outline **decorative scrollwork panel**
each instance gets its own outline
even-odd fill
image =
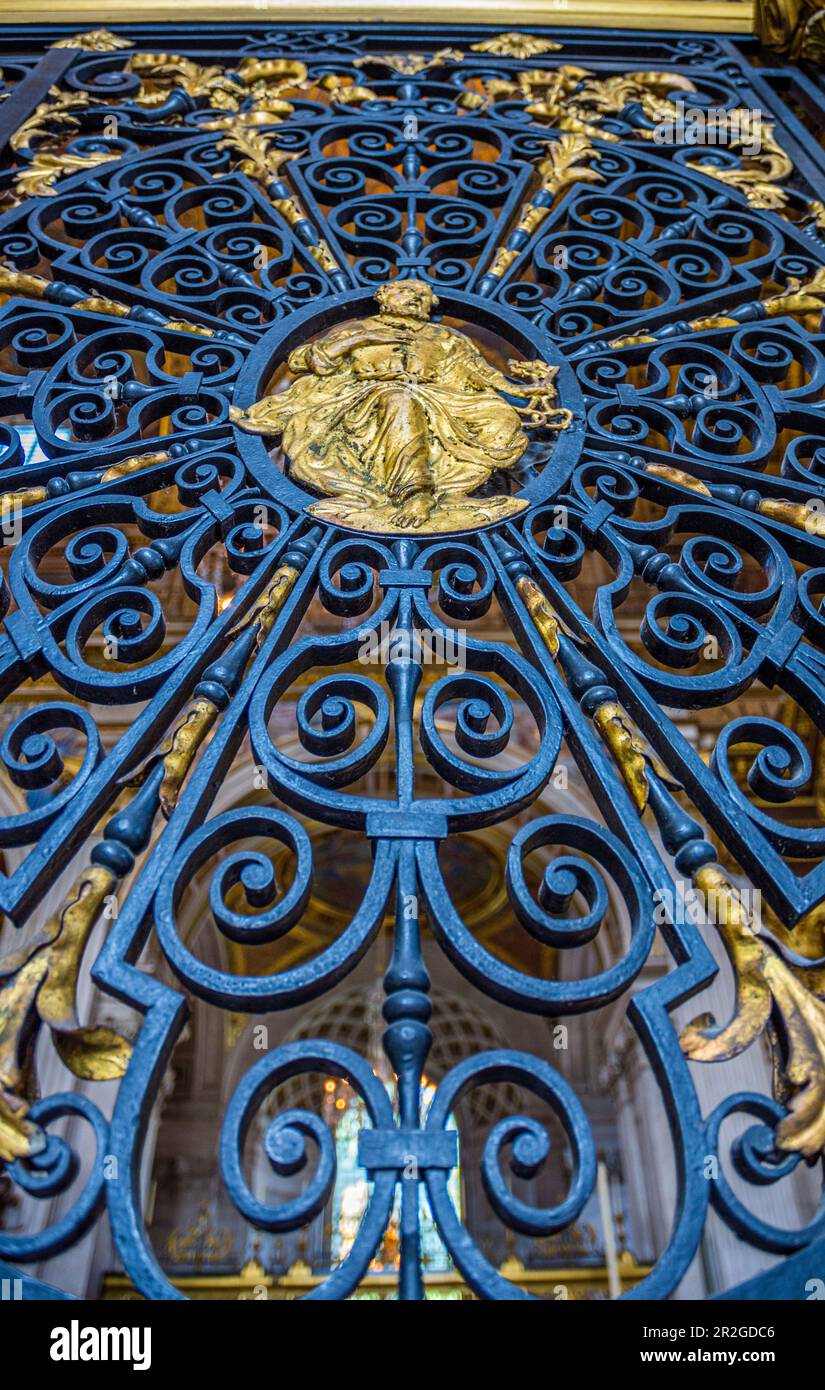
[[[59,1198],[57,1219],[31,1233],[0,1229],[0,1253],[18,1266],[45,1261],[81,1238],[107,1204],[118,1261],[144,1296],[182,1297],[146,1212],[140,1165],[192,1016],[241,1027],[286,1016],[293,1028],[235,1075],[227,1062],[214,1149],[222,1199],[261,1239],[320,1229],[325,1211],[338,1221],[307,1297],[348,1298],[375,1270],[393,1272],[401,1299],[424,1297],[432,1241],[468,1292],[487,1299],[532,1297],[519,1244],[508,1263],[486,1246],[456,1178],[475,1163],[479,1202],[514,1242],[560,1242],[593,1210],[601,1151],[572,1070],[490,1031],[470,1054],[441,1057],[434,960],[502,1019],[563,1021],[591,1048],[602,1019],[615,1018],[653,1065],[660,1140],[679,1179],[671,1225],[625,1296],[666,1297],[683,1285],[710,1207],[744,1244],[779,1255],[819,1246],[821,1214],[786,1228],[743,1197],[799,1176],[825,1149],[825,982],[822,743],[825,736],[824,157],[749,39],[484,31],[259,26],[72,35],[9,29],[0,90],[0,467],[3,579],[0,865],[0,1155],[27,1200]],[[384,977],[380,1007],[366,984],[358,1045],[298,1027],[370,968]],[[773,1094],[736,1089],[709,1107],[700,1074],[767,1046],[773,1058]],[[475,835],[501,847],[497,918],[459,866]],[[731,967],[730,1018],[680,1008],[710,987],[723,953]],[[166,1253],[227,1247],[198,1225],[169,1239]],[[345,1152],[360,1175],[357,1211],[339,1208]],[[73,1140],[82,1125],[97,1151],[83,1174]],[[118,1082],[110,1113],[94,1101],[94,1082]],[[703,925],[679,909],[688,894],[705,904]],[[241,765],[255,777],[243,793],[226,791]],[[726,1170],[710,1185],[701,1168],[710,1153]],[[39,1099],[38,1081],[60,1075],[59,1093]],[[316,906],[331,874],[340,900]],[[100,1155],[116,1159],[117,1177],[104,1183]]]

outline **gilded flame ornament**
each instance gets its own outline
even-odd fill
[[[313,515],[336,524],[370,532],[457,531],[476,528],[513,515],[528,505],[523,499],[506,496],[472,497],[496,470],[514,469],[529,443],[524,425],[561,431],[571,423],[571,412],[555,406],[554,368],[541,361],[508,363],[514,382],[488,362],[470,338],[429,319],[438,300],[428,285],[415,280],[397,280],[378,289],[379,315],[333,328],[321,338],[295,349],[287,360],[297,380],[284,391],[265,397],[245,411],[232,407],[231,416],[239,428],[265,435],[280,435],[293,479],[327,496],[307,508]],[[524,405],[513,405],[504,396],[523,397]]]

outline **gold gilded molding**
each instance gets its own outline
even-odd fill
[[[13,294],[18,293],[40,300],[45,294],[50,282],[43,277],[28,273],[11,269],[0,264],[0,293]]]
[[[812,199],[808,205],[808,219],[813,222],[818,231],[825,229],[825,203],[817,199]]]
[[[804,503],[778,498],[761,498],[756,506],[756,513],[817,536],[825,537],[825,515]],[[650,463],[645,466],[646,473],[685,488],[700,495],[709,497],[713,494],[704,482],[681,470],[662,464]],[[621,345],[615,342],[611,346]]]
[[[733,1018],[720,1030],[711,1015],[701,1015],[683,1030],[679,1041],[683,1051],[694,1062],[730,1061],[765,1032],[773,1049],[775,1096],[789,1112],[776,1128],[776,1144],[779,1149],[797,1152],[812,1163],[825,1148],[825,970],[819,965],[787,964],[774,945],[751,921],[740,896],[719,864],[704,864],[692,876],[692,883],[703,897],[706,919],[717,927],[734,970],[736,990]],[[635,737],[632,725],[620,707],[602,704],[593,717],[624,778],[640,814],[644,812],[649,793],[647,765],[661,777],[657,762]]]
[[[185,320],[169,320],[162,326],[171,330],[189,333],[200,336],[210,338],[214,336],[214,330],[205,326],[192,323]],[[93,301],[84,301],[74,307],[83,308],[90,308]],[[111,312],[107,309],[101,310],[92,310],[92,312]]]
[[[789,278],[785,289],[758,301],[767,317],[798,316],[804,320],[806,316],[815,316],[815,321],[811,325],[811,331],[817,331],[819,319],[825,309],[825,267],[820,267],[805,283],[794,277]],[[740,317],[743,306],[739,305],[720,315],[701,317],[689,321],[688,326],[694,333],[722,328],[734,327],[744,320]],[[656,341],[654,335],[640,334],[626,336],[610,340],[609,347],[618,348]]]
[[[733,1020],[723,1029],[713,1032],[711,1015],[701,1015],[683,1030],[680,1041],[682,1049],[692,1060],[703,1061],[728,1060],[744,1050],[766,1027],[770,1015],[771,994],[763,969],[766,948],[751,928],[748,915],[738,895],[720,865],[708,864],[699,869],[691,880],[711,907],[735,972],[736,1002]]]
[[[304,220],[306,215],[304,211],[297,202],[293,196],[289,198],[273,199],[272,205],[275,209],[289,224],[294,226],[297,222]]]
[[[348,103],[378,99],[378,94],[368,87],[353,83],[348,83],[344,78],[334,74],[328,74],[317,84],[324,90],[330,92],[335,101],[339,102]]]
[[[210,123],[210,128],[224,128],[225,138],[217,143],[217,149],[227,150],[240,157],[238,165],[240,172],[256,182],[266,196],[270,198],[273,206],[291,226],[305,221],[315,239],[315,244],[307,244],[305,249],[321,268],[329,273],[340,269],[327,242],[317,239],[317,232],[311,227],[305,211],[295,196],[271,198],[271,185],[281,179],[281,167],[296,156],[298,152],[281,150],[274,145],[272,135],[255,130],[243,115],[228,115],[223,121]]]
[[[108,483],[137,472],[149,467],[169,460],[170,456],[166,451],[157,451],[125,459],[107,468],[101,475],[99,481]],[[15,492],[0,494],[0,516],[23,509],[46,500],[48,490],[43,486],[33,486]],[[90,472],[89,480],[90,485],[94,480],[94,472]]]
[[[140,471],[146,468],[168,461],[171,457],[168,452],[161,450],[127,458],[111,466],[103,473],[100,481],[107,483]]]
[[[775,944],[752,922],[741,898],[719,863],[702,865],[692,876],[693,885],[703,897],[706,920],[716,925],[734,970],[736,984],[734,1015],[726,1026],[718,1029],[712,1016],[702,1014],[683,1030],[679,1041],[683,1051],[694,1062],[730,1061],[765,1033],[773,1049],[775,1096],[789,1112],[776,1127],[776,1147],[799,1153],[810,1163],[825,1149],[825,970],[821,965],[787,964]],[[649,793],[647,767],[662,776],[656,760],[635,738],[632,725],[620,707],[602,704],[593,717],[624,778],[640,814],[644,812]]]
[[[537,162],[536,168],[541,180],[542,189],[556,196],[577,182],[597,182],[603,177],[589,166],[590,161],[598,157],[598,151],[593,148],[588,137],[578,133],[567,133],[546,147],[545,157]]]
[[[272,142],[272,137],[249,129],[242,117],[231,117],[221,124],[227,134],[217,145],[218,150],[227,150],[241,157],[238,167],[242,173],[259,183],[265,191],[269,184],[279,176],[282,165],[298,155],[295,151],[279,150]]]
[[[621,113],[630,102],[637,103],[652,124],[651,128],[639,127],[636,132],[639,138],[654,139],[654,126],[679,120],[681,111],[667,95],[674,91],[695,92],[696,88],[689,78],[677,72],[646,71],[600,78],[588,69],[572,64],[563,63],[556,67],[546,67],[514,72],[511,78],[490,78],[483,82],[483,95],[476,90],[466,89],[458,104],[471,111],[483,111],[493,102],[508,97],[524,102],[528,114],[537,120],[545,120],[558,130],[615,143],[620,137],[603,125],[604,120]]]
[[[160,758],[164,774],[158,791],[161,810],[167,819],[175,809],[183,784],[202,745],[220,714],[219,706],[205,696],[196,696],[189,702],[159,750],[143,763],[128,784],[133,789],[142,786]],[[257,630],[255,648],[259,650],[299,575],[299,570],[285,563],[278,568],[264,594],[260,597],[244,627],[254,626]]]
[[[816,315],[816,322],[812,327],[812,331],[817,331],[819,318],[825,308],[825,266],[819,268],[805,283],[794,277],[789,278],[785,289],[760,301],[767,318],[788,315],[804,318],[808,315]],[[702,317],[689,321],[690,330],[697,332],[735,326],[744,320],[736,316],[743,306],[738,306],[719,316]]]
[[[253,87],[262,82],[268,84],[274,80],[281,86],[300,86],[307,80],[307,68],[305,63],[296,59],[247,57],[241,61],[237,69],[238,75],[245,84]]]
[[[621,707],[614,700],[606,700],[597,706],[592,715],[593,722],[610,751],[625,782],[638,811],[642,814],[648,802],[649,788],[646,771],[648,763],[663,780],[669,780],[667,772],[647,747],[640,740],[634,727]],[[520,576],[515,585],[549,653],[561,667],[559,635],[562,629],[549,601],[534,580],[527,576]]]
[[[562,65],[554,70],[539,69],[518,75],[518,84],[524,99],[528,101],[527,112],[537,118],[549,120],[560,129],[614,141],[618,138],[613,132],[600,130],[602,120],[620,114],[630,102],[636,102],[651,122],[658,123],[676,120],[681,112],[666,94],[674,90],[692,92],[696,90],[691,80],[680,73],[650,71],[599,78],[588,70],[572,65]],[[637,132],[640,137],[652,139],[654,132],[640,127]]]
[[[551,208],[544,206],[537,206],[527,203],[522,206],[516,229],[530,235],[537,229],[549,214]]]
[[[316,245],[306,247],[309,253],[321,268],[329,272],[339,269],[338,264],[327,242],[321,239]]]
[[[236,112],[246,93],[243,87],[231,80],[224,68],[216,65],[204,66],[181,54],[134,53],[127,64],[127,71],[140,78],[142,84],[147,81],[162,87],[179,87],[192,97],[207,96],[211,108]],[[144,93],[142,89],[137,99],[139,103],[151,105],[165,98],[165,93]]]
[[[716,926],[734,970],[736,986],[733,1016],[726,1026],[718,1029],[711,1014],[700,1015],[681,1032],[680,1046],[690,1060],[700,1062],[729,1061],[765,1034],[773,1050],[774,1094],[788,1112],[775,1129],[777,1148],[798,1153],[812,1164],[825,1149],[825,968],[820,960],[809,963],[796,954],[789,963],[780,955],[780,944],[752,922],[740,895],[719,863],[705,863],[692,874],[691,882],[703,897],[706,920]],[[651,775],[668,785],[675,786],[651,749],[645,748],[632,721],[618,703],[608,700],[598,705],[591,715],[625,782],[640,816],[644,814],[650,795]],[[563,671],[559,621],[536,582],[522,575],[515,584],[547,649]]]
[[[180,54],[136,53],[128,60],[127,69],[141,80],[141,92],[136,99],[144,105],[156,105],[166,100],[169,90],[180,88],[193,98],[207,97],[211,111],[224,111],[235,116],[240,124],[270,124],[293,112],[293,105],[283,99],[283,92],[308,87],[306,64],[290,59],[244,59],[236,70],[217,65],[206,66]],[[251,110],[240,113],[239,108],[251,96],[253,105]],[[206,125],[205,129],[221,129],[219,118]]]
[[[0,961],[0,1159],[7,1161],[31,1156],[44,1148],[45,1136],[28,1118],[31,1102],[37,1093],[34,1065],[34,1046],[41,1025],[49,1027],[56,1050],[67,1067],[79,1078],[90,1080],[114,1080],[124,1075],[131,1053],[131,1044],[107,1027],[81,1027],[76,1014],[76,998],[80,966],[90,934],[108,898],[116,896],[118,879],[110,869],[94,864],[81,871],[61,910],[30,942]],[[197,753],[219,713],[217,706],[208,699],[193,699],[160,751],[164,774],[160,789],[160,803],[165,815],[171,814],[183,783]],[[139,788],[156,762],[151,758],[128,785]]]
[[[36,486],[0,495],[0,517],[26,508],[46,500],[47,492],[45,486]]]
[[[323,337],[293,350],[287,362],[297,380],[287,389],[264,398],[244,411],[232,406],[229,415],[240,428],[256,433],[281,436],[292,476],[329,499],[310,504],[309,513],[337,524],[372,532],[457,531],[484,525],[523,510],[525,500],[504,496],[478,498],[471,496],[496,470],[513,468],[529,445],[524,424],[559,431],[571,424],[571,412],[555,405],[554,369],[540,361],[508,363],[511,379],[488,362],[470,337],[429,320],[437,299],[430,286],[415,280],[394,280],[377,289],[378,315],[329,330]],[[524,406],[511,406],[504,394],[524,397]]]
[[[811,278],[804,282],[794,278],[788,280],[785,290],[762,301],[768,317],[779,316],[787,314],[803,316],[810,314],[820,315],[825,307],[825,266],[819,268]]]
[[[555,8],[546,0],[523,0],[504,7],[496,0],[453,0],[448,12],[451,24],[531,26],[614,28],[752,33],[754,25],[752,0],[615,0],[607,14],[602,0],[571,0],[567,8]],[[257,0],[187,0],[186,21],[318,22],[335,24],[339,22],[444,24],[445,16],[444,0],[416,0],[409,4],[402,0],[304,0],[304,4],[283,0],[264,4]],[[4,22],[12,24],[40,22],[100,26],[101,7],[97,0],[8,0],[3,13]],[[181,7],[172,0],[107,0],[106,17],[108,25],[143,23],[181,22]]]
[[[509,266],[518,258],[519,251],[515,249],[508,249],[505,247],[499,247],[496,252],[494,260],[489,269],[489,274],[498,278],[504,275]]]
[[[608,345],[611,348],[620,348],[639,345],[656,341],[655,336],[648,334],[633,334],[609,340]]]

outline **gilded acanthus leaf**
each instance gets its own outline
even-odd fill
[[[652,138],[656,127],[676,120],[681,112],[668,95],[674,90],[695,91],[693,82],[681,74],[651,71],[622,74],[599,78],[584,68],[565,64],[552,71],[538,70],[520,74],[519,83],[530,116],[551,121],[560,129],[568,129],[614,141],[619,137],[601,126],[605,119],[621,115],[629,105],[640,107],[649,124],[639,126],[637,132],[640,137]]]
[[[681,1048],[692,1060],[705,1062],[729,1060],[751,1045],[765,1028],[770,1017],[772,996],[764,971],[767,946],[752,932],[747,912],[738,895],[719,866],[705,866],[696,874],[695,885],[704,896],[707,916],[715,922],[734,970],[736,996],[733,1014],[727,1026],[717,1029],[711,1016],[703,1015],[697,1018],[682,1031]]]
[[[80,874],[63,907],[28,944],[0,961],[0,1158],[32,1156],[44,1146],[42,1131],[27,1119],[31,1099],[36,1092],[32,1062],[34,1043],[41,1025],[49,1026],[57,1050],[69,1069],[85,1079],[111,1079],[124,1073],[131,1045],[107,1028],[82,1028],[77,1020],[76,1003],[79,972],[83,954],[93,927],[117,881],[110,870],[92,865]]]
[[[66,47],[79,48],[89,51],[105,52],[131,48],[133,44],[128,40],[104,28],[98,28],[69,38],[56,41],[49,47],[56,48],[62,48]]]
[[[577,133],[564,134],[547,146],[545,156],[536,166],[545,189],[556,194],[577,182],[597,182],[602,177],[598,171],[589,167],[587,161],[599,157],[588,137]]]
[[[446,48],[437,51],[431,55],[417,54],[373,54],[353,60],[353,67],[362,67],[376,65],[385,67],[403,76],[416,76],[430,68],[444,65],[448,63],[460,64],[465,56],[461,50]]]
[[[18,174],[15,181],[15,190],[19,198],[38,196],[54,196],[56,192],[55,184],[60,178],[109,162],[118,156],[111,152],[103,152],[84,154],[75,154],[67,153],[53,154],[43,151],[38,151],[31,164]]]
[[[236,111],[246,95],[244,86],[230,77],[220,65],[204,66],[182,55],[136,53],[129,61],[128,70],[140,78],[142,82],[180,88],[193,98],[207,97],[211,107]],[[142,104],[147,96],[151,105],[153,98],[151,87],[146,94],[141,93],[137,99]]]
[[[697,1019],[682,1032],[681,1048],[692,1061],[728,1061],[749,1046],[765,1031],[771,1039],[774,1051],[776,1095],[789,1111],[776,1130],[776,1145],[781,1149],[797,1152],[811,1162],[825,1149],[825,971],[815,965],[808,967],[799,959],[791,965],[780,955],[778,948],[753,925],[740,897],[719,866],[708,865],[698,871],[693,881],[705,896],[708,918],[716,923],[735,973],[735,1009],[727,1026],[716,1030],[707,1014]]]
[[[790,1094],[787,1103],[790,1112],[777,1129],[777,1146],[782,1149],[798,1151],[811,1161],[825,1149],[825,1005],[821,979],[818,994],[813,993],[811,977],[820,972],[791,969],[775,954],[766,961],[766,976],[782,1019],[787,1055],[784,1065],[784,1075]]]
[[[29,1107],[28,1103],[11,1093],[0,1088],[0,1160],[10,1163],[18,1159],[31,1157],[45,1149],[46,1137],[39,1127],[26,1118]]]
[[[10,145],[16,152],[30,147],[33,140],[50,137],[57,133],[76,129],[80,125],[79,112],[88,109],[89,99],[86,93],[61,92],[58,88],[51,88],[47,100],[38,104],[31,116],[21,123],[10,139]]]
[[[788,193],[778,185],[793,173],[793,164],[776,139],[773,125],[761,121],[761,115],[746,108],[737,108],[718,114],[711,129],[713,140],[741,156],[739,166],[719,165],[712,162],[689,161],[690,167],[743,193],[750,205],[760,210],[783,211],[788,205]]]
[[[226,123],[226,136],[216,145],[219,150],[227,149],[240,156],[239,168],[241,172],[265,186],[277,177],[282,164],[295,157],[297,152],[279,150],[272,142],[272,137],[263,134],[247,126],[242,117]]]
[[[53,1041],[61,1059],[74,1075],[82,1079],[99,1081],[119,1079],[125,1074],[132,1052],[132,1045],[119,1034],[107,1027],[98,1026],[53,1032]]]
[[[514,32],[505,32],[491,39],[472,44],[470,49],[474,52],[487,53],[521,59],[561,50],[563,45],[557,42],[536,36]]]

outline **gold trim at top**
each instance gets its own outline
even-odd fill
[[[519,25],[542,25],[555,28],[582,27],[752,33],[754,29],[754,0],[615,0],[609,8],[600,0],[523,0],[503,7],[498,0],[454,0],[446,12],[443,0],[422,0],[409,4],[404,0],[305,0],[301,3],[264,3],[251,0],[188,0],[185,9],[185,22],[204,20],[235,22],[284,22],[443,23],[448,12],[451,25],[489,23],[509,31]],[[0,0],[0,22],[14,24],[39,23],[76,23],[98,28],[102,25],[171,22],[181,21],[181,5],[167,0],[110,0],[102,6],[99,0],[27,0],[27,4]]]

